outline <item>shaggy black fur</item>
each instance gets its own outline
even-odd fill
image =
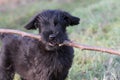
[[[42,37],[42,41],[40,42],[34,39],[33,39],[26,37],[22,37],[17,35],[9,34],[4,34],[0,35],[0,37],[2,41],[2,46],[0,54],[0,80],[13,80],[13,77],[15,73],[17,73],[21,76],[22,80],[65,80],[65,79],[72,64],[73,56],[73,48],[68,46],[57,46],[60,44],[65,40],[69,40],[68,39],[66,32],[66,27],[70,25],[75,25],[79,24],[79,18],[75,17],[64,11],[58,10],[46,10],[41,13],[37,14],[25,27],[27,29],[34,29],[38,28],[39,30],[39,35],[43,36]]]

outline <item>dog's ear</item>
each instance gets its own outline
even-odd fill
[[[80,18],[73,16],[66,12],[64,12],[64,19],[66,23],[67,26],[72,25],[70,26],[77,25],[78,25],[80,20]]]
[[[38,23],[37,19],[38,15],[35,16],[23,27],[29,30],[34,29],[36,29],[38,26],[37,27]]]

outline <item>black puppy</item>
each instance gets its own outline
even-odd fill
[[[0,37],[2,41],[2,47],[0,53],[0,80],[13,80],[14,74],[17,73],[20,75],[22,80],[65,80],[65,79],[72,64],[73,56],[73,48],[68,46],[59,46],[64,40],[68,40],[68,38],[66,32],[66,27],[71,25],[71,26],[79,24],[79,18],[75,17],[64,11],[58,10],[47,10],[40,13],[33,18],[25,27],[27,30],[39,28],[39,36],[40,34],[42,38],[41,42],[27,37],[23,37],[16,35],[8,34],[4,34],[0,35]]]

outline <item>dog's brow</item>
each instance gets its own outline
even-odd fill
[[[50,19],[46,16],[39,16],[38,19],[38,21],[48,21]]]

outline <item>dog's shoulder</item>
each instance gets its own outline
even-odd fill
[[[2,42],[4,45],[8,45],[12,47],[12,46],[16,46],[19,45],[20,47],[20,44],[27,42],[29,42],[31,40],[28,38],[17,35],[13,34],[2,34],[1,36],[0,34],[0,38]]]
[[[18,41],[18,36],[17,35],[9,34],[2,34],[0,37],[0,38],[2,41],[2,42],[7,44],[13,42],[11,43],[16,43],[14,42]]]

